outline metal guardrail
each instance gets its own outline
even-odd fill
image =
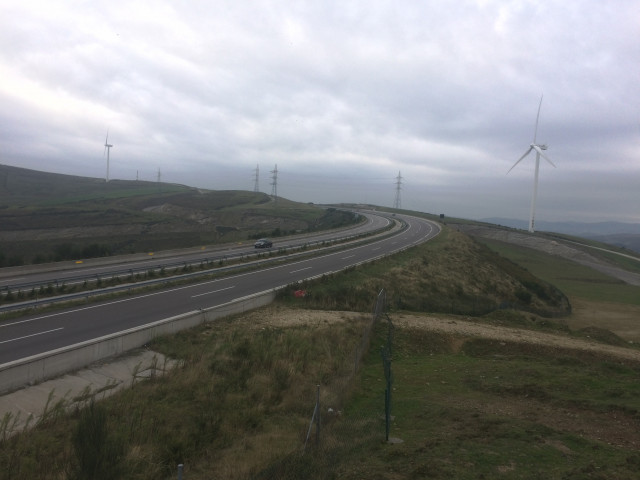
[[[8,304],[0,307],[0,313],[28,309],[49,304],[74,301],[79,299],[106,295],[163,284],[167,284],[228,271],[260,266],[266,264],[282,261],[284,257],[273,257],[254,261],[250,263],[238,264],[201,271],[175,275],[132,283],[68,294]],[[371,233],[356,235],[352,235],[324,241],[308,242],[295,246],[288,246],[300,250],[312,246],[316,246],[328,243],[340,243],[327,248],[331,249],[343,246],[345,242],[371,235]],[[151,270],[155,271],[178,266],[202,265],[209,257],[204,257],[190,262],[176,262],[172,264],[158,264],[154,266],[140,267],[137,272],[147,272]],[[77,281],[120,277],[132,275],[132,269],[111,272],[106,275],[99,276],[93,275],[77,277]],[[43,285],[42,281],[32,284],[23,284],[22,289],[32,288]],[[318,252],[309,252],[303,251],[290,255],[297,257],[306,255],[311,256]],[[247,254],[239,254],[232,257],[259,256],[262,252]],[[400,230],[406,229],[406,223],[397,219],[400,224]],[[214,262],[220,260],[223,256],[213,258]],[[71,277],[64,280],[63,284],[69,281]],[[16,285],[14,289],[20,291]],[[227,260],[230,256],[224,256]]]
[[[45,280],[9,284],[0,286],[0,292],[17,291],[27,290],[32,288],[54,284],[57,286],[67,283],[78,283],[84,281],[95,281],[106,278],[124,277],[151,270],[159,270],[183,266],[191,266],[201,264],[209,264],[244,257],[258,255],[263,252],[250,253],[246,252],[242,253],[226,253],[222,255],[200,257],[187,261],[164,262],[110,271],[103,274],[84,274],[62,278],[53,278]],[[306,242],[299,244],[285,245],[279,248],[279,250],[290,248],[296,249],[319,245],[325,243],[343,242],[369,235],[370,233],[364,234],[350,235],[329,240],[310,242]]]
[[[182,261],[156,264],[110,271],[104,274],[86,274],[61,278],[53,278],[42,281],[36,281],[11,284],[0,286],[0,291],[20,291],[47,285],[54,285],[59,288],[60,284],[75,283],[79,283],[83,281],[98,281],[102,279],[130,276],[143,272],[147,272],[150,270],[159,270],[182,266],[189,266],[197,264],[216,262],[242,256],[243,255],[223,255],[211,258],[207,257],[199,258],[189,262]]]

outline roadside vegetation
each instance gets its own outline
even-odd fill
[[[339,273],[327,276],[309,285],[303,284],[295,285],[290,288],[308,290],[305,302],[309,308],[340,310],[367,311],[371,300],[383,287],[387,292],[390,299],[389,307],[393,310],[446,313],[468,315],[481,315],[500,309],[510,308],[528,311],[544,317],[564,316],[570,312],[570,304],[563,292],[551,284],[541,280],[525,269],[505,257],[499,255],[465,235],[445,227],[441,234],[431,241],[390,257]],[[290,298],[289,291],[283,291],[281,296]]]
[[[265,478],[292,479],[426,478],[443,479],[512,478],[635,479],[640,460],[638,363],[572,350],[434,332],[424,328],[430,316],[414,316],[408,325],[404,313],[389,316],[397,321],[393,336],[393,393],[391,437],[401,443],[386,443],[384,421],[384,380],[378,346],[385,343],[388,332],[385,322],[378,323],[368,356],[356,379],[352,379],[353,353],[368,315],[299,310],[281,306],[274,306],[156,341],[152,348],[182,359],[182,366],[106,399],[81,403],[69,415],[53,414],[30,431],[4,439],[0,445],[1,479],[108,478],[175,479],[177,464],[185,464],[184,479],[224,478],[229,479]],[[320,388],[323,424],[318,444],[313,434],[305,447],[315,402],[317,384]]]
[[[181,362],[180,367],[106,399],[83,397],[66,416],[63,405],[30,430],[8,436],[12,419],[3,420],[4,436],[0,445],[1,478],[131,478],[142,479],[175,478],[177,463],[185,464],[184,480],[212,478],[354,479],[359,478],[500,478],[635,479],[640,465],[640,388],[637,381],[640,365],[629,358],[507,339],[482,338],[456,331],[444,333],[427,328],[434,315],[459,323],[512,327],[593,341],[624,347],[634,346],[606,329],[606,317],[586,331],[571,331],[564,319],[571,317],[569,298],[594,300],[600,287],[616,289],[608,278],[567,272],[567,264],[536,257],[525,269],[517,261],[525,250],[497,253],[453,230],[445,229],[437,239],[397,255],[302,285],[291,285],[272,306],[157,340],[149,347]],[[385,322],[379,322],[363,366],[353,378],[353,350],[358,346],[374,300],[381,287],[387,291],[389,317],[393,323],[393,421],[391,435],[402,443],[386,444],[383,417],[384,376],[378,351],[390,333]],[[304,447],[314,408],[317,389],[320,385],[323,425],[319,445],[313,439]],[[548,281],[541,280],[531,267],[540,264],[540,274],[550,280],[563,276],[568,297]],[[302,298],[293,295],[298,289],[307,292]]]

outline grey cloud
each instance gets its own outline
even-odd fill
[[[0,163],[99,177],[104,174],[102,147],[107,128],[113,143],[111,168],[117,178],[135,178],[136,171],[153,180],[160,167],[163,179],[206,188],[253,188],[253,168],[268,172],[277,163],[283,180],[278,193],[302,201],[326,202],[363,201],[392,205],[395,192],[394,177],[402,171],[404,206],[470,217],[527,217],[533,160],[505,174],[531,141],[540,94],[544,94],[538,134],[558,168],[542,165],[538,218],[560,220],[583,216],[594,221],[616,218],[640,222],[639,120],[636,112],[640,94],[632,65],[640,63],[635,2],[486,1],[438,2],[308,2],[268,1],[246,2],[152,2],[98,1],[67,6],[31,0],[0,9]],[[268,174],[263,172],[263,191],[270,192]]]

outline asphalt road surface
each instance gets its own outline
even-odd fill
[[[64,283],[71,285],[101,278],[110,278],[115,275],[128,276],[127,270],[138,272],[161,268],[169,265],[198,264],[204,259],[215,262],[220,259],[238,258],[256,252],[252,241],[244,244],[235,244],[187,249],[175,251],[107,257],[75,261],[59,262],[54,264],[36,265],[0,269],[0,289],[7,289],[15,292],[19,289],[29,291],[34,287],[51,284],[57,285]],[[289,249],[311,243],[319,243],[340,238],[357,236],[381,230],[387,227],[391,222],[390,218],[365,212],[360,214],[365,217],[365,221],[355,226],[336,231],[322,232],[274,239],[274,249]]]
[[[339,270],[396,252],[430,239],[439,234],[440,228],[437,223],[415,217],[397,216],[407,221],[408,227],[395,235],[363,245],[294,262],[270,267],[257,271],[239,274],[189,285],[173,287],[160,291],[141,294],[40,315],[36,314],[13,320],[6,320],[0,323],[0,364],[71,345],[188,312],[217,306],[240,298]]]

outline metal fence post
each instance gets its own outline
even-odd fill
[[[316,445],[319,445],[320,439],[320,397],[319,399],[320,393],[320,386],[318,383],[317,388],[317,399],[316,397],[317,412],[318,412],[316,420]]]
[[[386,346],[381,346],[381,354],[386,383],[384,409],[385,407],[385,438],[387,442],[389,442],[389,438],[391,418],[391,408],[393,376],[391,367],[392,361],[392,354],[391,356],[392,346],[393,326],[391,320],[387,315],[387,319],[389,323],[389,326]]]
[[[182,480],[183,476],[183,464],[179,464],[178,467],[178,480]]]
[[[390,389],[386,387],[385,392],[385,441],[389,443],[390,424],[391,420],[390,409]]]

